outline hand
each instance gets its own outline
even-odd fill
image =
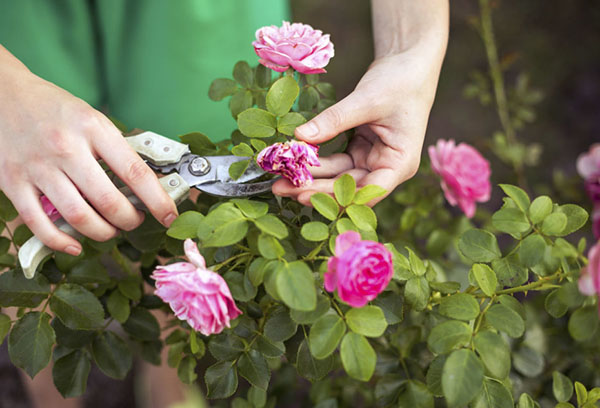
[[[347,152],[320,158],[321,166],[310,168],[315,180],[311,186],[296,188],[286,180],[278,180],[272,188],[275,194],[294,198],[305,205],[310,205],[310,196],[316,192],[333,193],[333,185],[336,178],[345,173],[352,175],[356,180],[359,187],[369,184],[376,184],[386,189],[389,193],[397,186],[414,175],[418,170],[427,122],[436,90],[441,61],[436,61],[437,55],[424,47],[415,47],[402,53],[383,57],[374,61],[352,93],[338,103],[328,108],[310,121],[296,129],[295,135],[298,139],[314,144],[322,143],[351,128],[357,128],[347,148]],[[369,203],[373,205],[384,197]]]
[[[76,255],[82,250],[79,242],[56,228],[43,211],[38,197],[44,193],[68,223],[84,235],[98,241],[104,241],[116,236],[117,229],[130,230],[142,223],[144,215],[135,208],[108,178],[97,160],[102,159],[132,190],[145,204],[153,215],[167,227],[177,215],[177,207],[160,185],[154,173],[129,146],[116,127],[103,115],[81,100],[56,86],[34,75],[0,46],[0,188],[12,202],[26,224],[43,243],[52,249]]]

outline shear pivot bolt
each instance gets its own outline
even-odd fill
[[[202,176],[208,173],[210,169],[210,165],[209,163],[205,158],[201,157],[196,157],[190,162],[189,167],[188,167],[191,174],[197,176]]]

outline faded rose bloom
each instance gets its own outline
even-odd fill
[[[429,147],[428,151],[433,171],[442,177],[441,185],[447,200],[452,206],[458,205],[468,218],[474,217],[477,202],[485,202],[489,200],[491,192],[490,176],[491,172],[489,163],[478,151],[468,144],[462,143],[456,146],[454,140],[438,140],[437,145]]]
[[[196,243],[188,238],[184,243],[184,248],[187,258],[192,263],[182,262],[157,267],[151,276],[156,282],[155,294],[168,303],[176,316],[181,320],[187,321],[193,329],[207,336],[219,333],[226,327],[230,327],[230,321],[236,318],[241,312],[236,306],[225,280],[218,274],[206,268],[205,260],[198,250]]]
[[[259,62],[263,65],[278,72],[283,72],[291,67],[302,74],[317,74],[326,72],[324,68],[334,55],[334,47],[328,34],[323,35],[322,30],[315,30],[309,25],[298,23],[291,23],[284,21],[281,28],[274,25],[262,27],[256,31],[256,39],[253,43],[256,53],[260,58]]]
[[[311,185],[313,178],[307,166],[320,166],[318,158],[318,147],[307,143],[292,140],[284,143],[275,143],[262,150],[257,157],[257,163],[261,168],[270,173],[281,175],[293,183],[294,186],[299,187]]]
[[[393,275],[392,253],[380,243],[361,239],[360,233],[348,231],[339,235],[336,239],[335,255],[328,260],[328,270],[324,276],[324,285],[326,290],[330,292],[337,290],[340,299],[353,307],[362,307],[372,300],[387,287]]]
[[[48,198],[44,195],[43,194],[40,198],[41,205],[43,210],[50,219],[53,222],[63,217],[61,215],[58,211]]]
[[[589,264],[582,269],[578,284],[579,289],[582,294],[589,296],[600,294],[600,241],[592,247],[588,253]]]

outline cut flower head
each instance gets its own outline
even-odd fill
[[[284,143],[276,143],[262,150],[257,157],[257,164],[264,170],[270,173],[280,175],[286,178],[296,187],[308,186],[312,183],[313,178],[309,170],[308,166],[321,166],[318,157],[318,147],[307,143],[292,140]]]

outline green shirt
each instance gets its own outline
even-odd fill
[[[244,59],[254,66],[258,60],[251,44],[259,27],[272,24],[280,25],[288,14],[287,0],[0,0],[0,43],[24,63],[35,74],[58,85],[124,123],[129,127],[150,130],[172,137],[192,131],[202,131],[215,141],[228,137],[236,125],[224,102],[211,102],[207,95],[210,83],[217,77],[230,77],[234,62]]]

